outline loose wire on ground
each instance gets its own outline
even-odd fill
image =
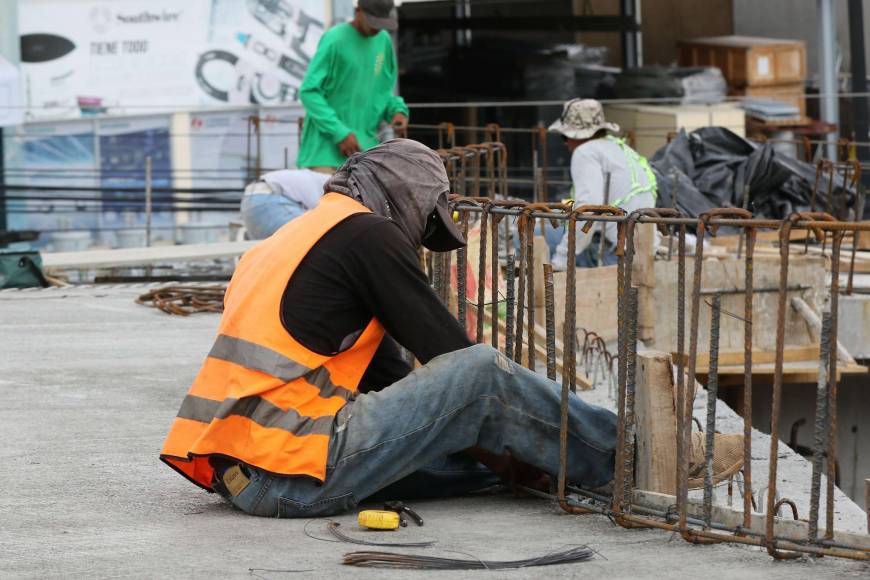
[[[339,530],[340,523],[333,521],[328,521],[326,526],[327,530],[335,539],[322,538],[311,534],[308,530],[308,526],[316,520],[311,520],[305,524],[303,531],[306,536],[312,539],[329,542],[342,542],[360,545],[384,547],[403,547],[420,548],[431,547],[437,541],[407,542],[374,542],[350,537]]]
[[[597,553],[585,545],[581,545],[558,551],[554,551],[539,557],[520,560],[506,561],[488,561],[477,559],[459,559],[407,554],[399,554],[386,552],[364,551],[345,554],[342,564],[353,566],[364,567],[398,569],[473,570],[501,570],[573,563],[587,561]]]

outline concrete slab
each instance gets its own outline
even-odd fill
[[[218,498],[197,489],[157,461],[157,455],[172,417],[212,340],[219,319],[214,314],[175,318],[132,302],[147,287],[122,286],[0,292],[0,387],[6,397],[0,411],[0,460],[3,488],[0,498],[0,578],[37,577],[293,577],[296,570],[305,577],[468,578],[473,572],[424,572],[359,570],[340,566],[341,555],[364,547],[307,538],[304,521],[259,519],[232,510]],[[427,520],[426,527],[390,534],[387,541],[438,540],[434,548],[402,551],[462,557],[458,552],[492,560],[536,556],[567,544],[587,543],[601,553],[591,562],[501,573],[496,577],[527,578],[713,578],[774,579],[868,577],[869,565],[829,558],[776,563],[758,549],[728,545],[692,546],[659,530],[622,530],[599,516],[569,516],[554,509],[547,501],[499,495],[414,503]],[[356,529],[354,513],[338,518],[349,535],[371,538]],[[322,520],[308,524],[309,534],[324,536]]]

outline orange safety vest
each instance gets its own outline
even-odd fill
[[[355,392],[384,335],[383,327],[374,317],[352,347],[331,357],[312,352],[294,340],[280,322],[281,297],[296,268],[315,243],[332,228],[351,215],[370,211],[357,201],[337,193],[325,194],[317,207],[289,223],[242,256],[227,290],[217,339],[186,396],[164,444],[160,458],[195,483],[211,491],[213,470],[208,460],[210,455],[229,457],[278,475],[306,475],[324,481],[329,443],[335,416]]]

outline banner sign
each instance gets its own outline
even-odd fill
[[[205,105],[273,105],[297,101],[298,90],[324,29],[326,0],[118,0],[24,0],[19,7],[24,93],[28,119],[77,117],[103,113],[134,114],[193,108]]]

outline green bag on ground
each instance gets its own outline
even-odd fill
[[[15,288],[45,287],[50,286],[42,273],[42,262],[40,254],[36,251],[0,251],[0,289]]]

